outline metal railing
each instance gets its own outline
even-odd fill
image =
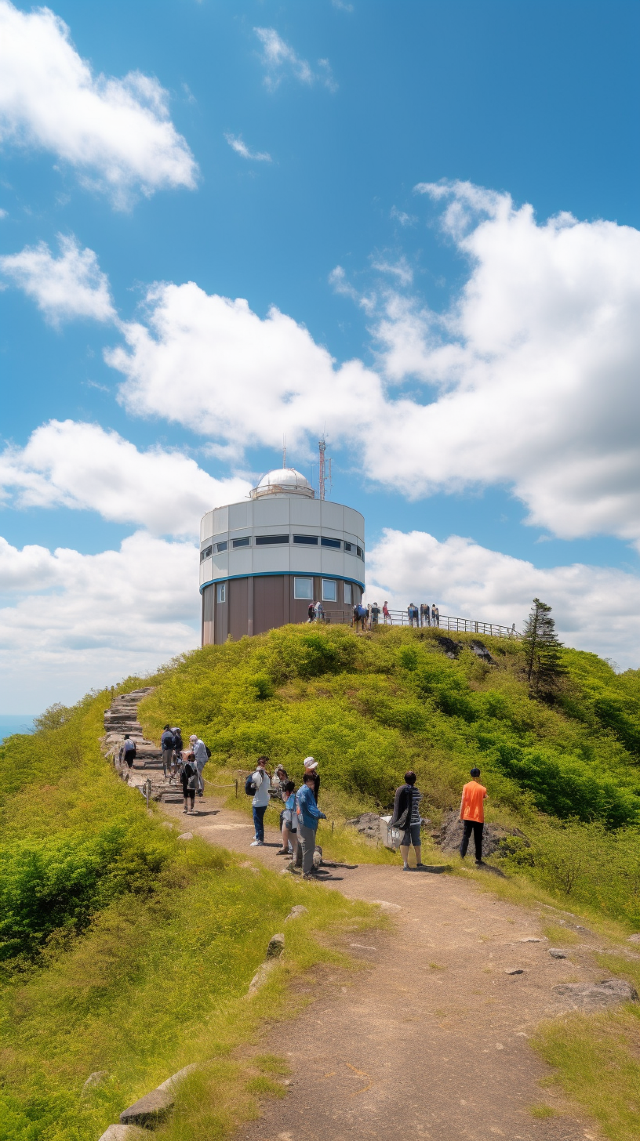
[[[431,626],[448,631],[461,632],[467,632],[497,637],[518,638],[522,636],[515,630],[515,623],[510,627],[499,624],[445,615],[441,614],[436,622],[427,622],[419,618],[410,620],[408,610],[389,610],[390,625],[398,625]],[[381,614],[380,622],[384,621]]]

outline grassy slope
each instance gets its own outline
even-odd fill
[[[252,1038],[262,1018],[278,1011],[287,974],[331,956],[331,932],[367,921],[368,908],[243,866],[235,857],[200,843],[181,844],[107,768],[97,748],[108,692],[87,697],[75,710],[53,712],[35,737],[14,737],[0,750],[3,838],[0,865],[1,1068],[0,1141],[93,1141],[124,1106],[190,1060],[209,1060],[162,1134],[193,1139],[223,1137],[235,1122],[254,1112],[257,1093],[282,1091],[273,1081],[283,1064],[266,1058],[248,1067],[229,1058],[234,1045]],[[214,752],[206,776],[223,784],[263,751],[299,778],[302,758],[312,751],[322,766],[324,808],[339,826],[322,840],[335,855],[390,859],[339,827],[341,820],[367,808],[387,807],[406,767],[416,768],[433,822],[458,802],[460,786],[473,762],[480,765],[491,792],[490,817],[522,828],[532,845],[514,849],[509,864],[515,875],[499,889],[529,899],[544,890],[593,916],[607,916],[611,933],[639,923],[638,790],[640,680],[633,670],[619,677],[595,655],[565,651],[569,676],[552,708],[528,698],[518,643],[485,640],[497,664],[482,663],[466,648],[455,662],[444,656],[435,631],[387,630],[357,639],[349,630],[288,627],[258,638],[205,649],[173,663],[152,680],[157,689],[140,707],[144,726],[156,738],[166,720],[201,734]],[[635,1136],[631,1103],[637,1018],[625,1011],[541,1030],[538,1044],[572,1092],[599,1116],[606,1134],[618,1141]],[[270,936],[301,898],[311,910],[308,918],[287,928],[287,963],[265,993],[250,1002],[242,997]],[[612,1042],[625,1059],[618,1093],[594,1105],[588,1073],[604,1059],[613,1065]],[[99,1068],[109,1072],[107,1081],[86,1099],[79,1096],[85,1077]],[[133,689],[140,679],[127,679],[119,690]]]
[[[339,959],[331,949],[334,932],[368,923],[371,908],[278,877],[264,870],[245,867],[230,854],[198,841],[186,844],[162,826],[157,813],[149,819],[143,799],[121,783],[101,758],[97,743],[106,693],[82,702],[59,727],[28,737],[13,737],[1,751],[3,839],[0,866],[2,915],[0,1023],[0,1138],[4,1141],[94,1141],[127,1105],[190,1061],[210,1062],[192,1083],[200,1087],[197,1102],[185,1100],[162,1135],[210,1139],[224,1136],[234,1123],[256,1112],[256,1093],[268,1091],[273,1060],[244,1066],[228,1059],[233,1046],[251,1039],[263,1019],[291,1009],[282,999],[287,978],[313,963]],[[287,961],[263,993],[250,1001],[243,997],[271,937],[293,905],[304,901],[310,915],[287,927]],[[84,1080],[95,1070],[108,1070],[108,1079],[88,1097],[80,1097]]]

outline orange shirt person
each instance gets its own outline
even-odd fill
[[[463,860],[466,855],[469,842],[472,832],[474,836],[476,866],[482,866],[482,848],[484,821],[484,801],[488,795],[485,787],[479,783],[480,769],[474,766],[470,772],[472,780],[464,785],[462,795],[460,810],[460,818],[463,823],[463,834],[460,849],[460,855]]]

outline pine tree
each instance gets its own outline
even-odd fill
[[[547,698],[552,696],[560,679],[566,672],[561,653],[562,643],[560,643],[555,632],[555,622],[551,616],[551,607],[535,598],[524,632],[523,641],[528,681],[536,696]]]

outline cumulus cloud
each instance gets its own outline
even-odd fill
[[[409,603],[435,602],[443,614],[523,628],[533,597],[538,596],[552,606],[560,637],[568,645],[612,657],[624,667],[638,668],[638,643],[640,636],[640,579],[634,575],[610,568],[576,564],[545,569],[538,569],[530,562],[487,549],[466,538],[452,536],[440,543],[428,533],[417,531],[407,533],[385,528],[382,539],[367,554],[367,599],[381,603],[387,599],[391,608],[405,609]]]
[[[263,321],[251,311],[246,300],[209,296],[193,282],[180,286],[160,284],[148,296],[149,324],[129,323],[123,327],[128,349],[120,346],[107,354],[107,361],[127,377],[120,396],[127,409],[139,415],[160,415],[214,438],[231,454],[241,455],[246,446],[265,444],[279,448],[284,431],[291,446],[304,446],[308,432],[341,431],[358,420],[359,412],[370,401],[380,402],[380,380],[357,360],[336,369],[328,351],[314,342],[308,331],[274,307]]]
[[[12,491],[17,507],[59,507],[96,511],[107,520],[143,526],[154,535],[194,535],[198,533],[200,517],[214,506],[240,500],[248,494],[251,485],[241,478],[215,479],[203,470],[188,456],[156,447],[143,452],[113,431],[107,431],[93,424],[54,420],[35,430],[24,448],[8,448],[0,457],[0,488]]]
[[[100,270],[96,253],[89,248],[81,249],[73,236],[58,235],[61,255],[56,258],[44,241],[33,247],[26,246],[19,254],[0,256],[0,271],[33,298],[47,319],[55,326],[70,318],[87,317],[104,322],[114,320],[116,316],[110,293],[108,277]]]
[[[83,183],[108,193],[117,208],[127,208],[138,191],[148,196],[162,187],[195,186],[197,167],[187,144],[171,122],[167,107],[167,94],[156,79],[134,71],[121,79],[93,74],[90,65],[80,57],[71,43],[69,27],[47,7],[27,13],[19,10],[7,0],[0,0],[0,139],[20,145],[49,151],[76,169]]]
[[[256,27],[254,30],[262,45],[262,59],[266,70],[265,85],[271,90],[275,90],[280,84],[286,74],[291,75],[300,82],[309,86],[318,81],[334,93],[338,86],[333,77],[329,61],[325,59],[319,59],[317,64],[319,71],[314,71],[306,60],[299,57],[291,46],[283,40],[273,28]]]
[[[261,161],[272,162],[271,155],[266,152],[260,152],[252,151],[244,142],[240,135],[236,136],[230,133],[225,133],[224,137],[233,150],[243,158],[254,161]]]
[[[49,550],[34,545],[19,550],[0,539],[0,590],[4,603],[0,611],[0,673],[4,698],[8,707],[37,710],[54,700],[74,701],[91,687],[102,687],[132,673],[146,673],[170,658],[199,644],[198,550],[192,543],[165,542],[140,531],[123,541],[121,548],[87,556],[70,549]],[[17,601],[9,596],[17,591]]]

